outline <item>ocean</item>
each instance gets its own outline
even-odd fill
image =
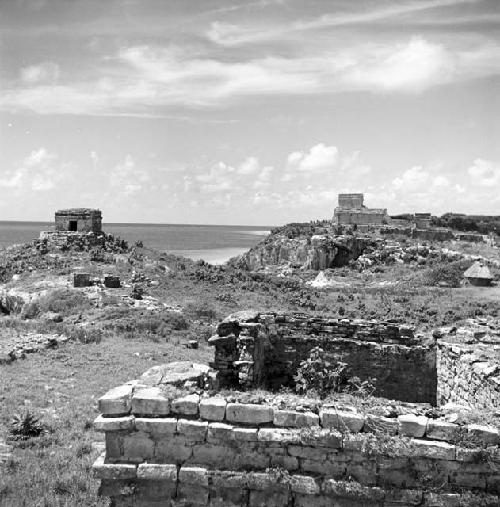
[[[213,264],[225,263],[228,259],[244,252],[256,244],[268,234],[271,227],[210,225],[160,224],[111,224],[103,224],[103,231],[118,236],[132,244],[139,240],[146,246],[159,250],[169,252],[196,260],[201,259]],[[53,229],[53,223],[43,222],[24,222],[0,221],[0,248],[14,244],[28,242],[39,237],[40,231]]]

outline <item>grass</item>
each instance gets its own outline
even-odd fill
[[[29,410],[49,429],[43,435],[21,442],[14,447],[13,457],[0,474],[0,505],[12,507],[95,506],[104,507],[108,501],[97,497],[98,482],[92,478],[90,468],[98,453],[93,447],[92,443],[103,440],[102,434],[93,431],[92,422],[98,414],[96,406],[97,398],[111,388],[125,381],[135,378],[154,365],[176,360],[188,360],[206,362],[214,352],[203,346],[196,350],[186,350],[182,344],[154,343],[148,340],[127,339],[118,337],[108,338],[97,344],[69,343],[60,349],[44,351],[30,356],[9,366],[2,366],[0,372],[0,401],[2,408],[0,415],[0,437],[7,438],[7,430],[14,414]]]

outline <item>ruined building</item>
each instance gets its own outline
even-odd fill
[[[333,220],[337,225],[385,225],[388,221],[387,210],[383,209],[367,208],[364,204],[364,195],[361,193],[354,193],[352,194],[339,194],[338,199],[338,207],[335,208]]]
[[[100,233],[102,230],[102,215],[100,210],[85,208],[71,208],[73,209],[68,209],[56,211],[55,216],[55,229],[59,232],[87,232]]]

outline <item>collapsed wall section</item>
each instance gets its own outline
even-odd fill
[[[411,413],[389,418],[328,406],[309,409],[276,405],[271,397],[259,403],[241,403],[237,392],[227,395],[209,393],[200,388],[210,372],[205,372],[196,380],[191,379],[178,389],[163,384],[169,368],[157,369],[138,380],[111,390],[99,400],[100,415],[95,422],[97,429],[105,433],[106,451],[94,464],[94,472],[101,481],[100,494],[111,497],[113,506],[189,506],[278,507],[375,506],[416,505],[432,507],[476,505],[491,506],[498,505],[500,489],[500,433],[497,429],[473,425],[462,427],[452,423]],[[460,446],[465,434],[475,437],[475,448]],[[169,378],[174,382],[178,377],[176,373]]]
[[[244,388],[257,387],[277,389],[283,386],[293,386],[295,375],[302,361],[306,360],[313,348],[319,347],[323,350],[325,359],[333,362],[340,361],[347,363],[350,374],[364,380],[372,379],[378,396],[412,402],[427,402],[435,405],[437,388],[436,351],[433,341],[427,343],[416,337],[413,328],[389,323],[357,320],[310,317],[303,314],[283,315],[271,313],[240,312],[225,319],[218,327],[217,334],[208,341],[215,347],[215,357],[212,366],[219,372],[222,385]]]

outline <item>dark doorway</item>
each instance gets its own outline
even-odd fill
[[[69,221],[69,231],[77,232],[77,221],[71,221],[73,220]]]

